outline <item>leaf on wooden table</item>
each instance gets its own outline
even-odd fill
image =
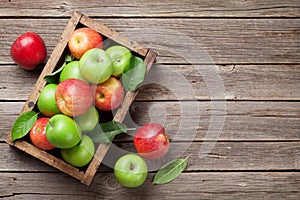
[[[12,142],[23,137],[28,134],[29,130],[30,131],[37,119],[37,113],[33,111],[26,111],[28,112],[24,112],[15,122],[13,126],[11,134],[11,138]]]
[[[187,166],[187,161],[188,157],[184,158],[186,159],[180,158],[176,159],[167,163],[161,167],[155,176],[153,182],[153,184],[162,184],[167,183],[173,180],[178,177]]]

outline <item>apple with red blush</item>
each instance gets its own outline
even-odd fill
[[[88,49],[97,48],[95,47],[102,49],[103,47],[103,40],[100,34],[96,31],[88,27],[82,27],[84,28],[79,28],[74,31],[71,35],[68,42],[68,46],[71,53],[75,58],[80,59],[86,51],[90,50]]]
[[[11,56],[14,62],[18,64],[21,68],[28,70],[32,70],[34,69],[46,59],[47,53],[45,44],[43,40],[37,33],[33,32],[26,32],[18,37],[13,43],[11,46],[10,51]]]
[[[161,124],[157,123],[147,123],[138,129],[134,137],[134,145],[139,155],[146,159],[151,160],[158,159],[166,155],[169,150],[170,145],[168,136],[166,132],[164,127]]]
[[[71,78],[64,81],[58,84],[58,85],[55,92],[55,96],[57,105],[60,111],[64,114],[71,117],[75,116],[79,116],[86,112],[91,106],[93,102],[93,96],[92,91],[89,85],[85,82],[83,80]]]
[[[106,111],[111,111],[119,107],[122,103],[124,99],[124,90],[122,85],[120,81],[116,78],[112,76],[109,79],[102,83],[93,86],[94,90],[94,101],[95,105],[99,110]]]
[[[49,121],[49,118],[43,117],[38,119],[37,120],[31,129],[29,134],[31,141],[34,145],[40,149],[45,150],[51,150],[55,148],[48,140],[46,136],[46,127]]]

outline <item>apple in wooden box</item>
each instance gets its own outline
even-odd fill
[[[150,69],[152,64],[157,56],[157,53],[151,49],[145,48],[136,42],[131,40],[128,38],[123,36],[116,31],[78,12],[74,12],[60,38],[50,57],[47,62],[36,83],[20,114],[32,110],[37,110],[37,103],[40,93],[47,83],[44,79],[45,76],[50,74],[57,70],[63,63],[67,53],[69,53],[68,42],[73,32],[80,28],[85,27],[91,28],[103,38],[103,40],[108,39],[112,39],[114,43],[125,47],[144,61],[148,72]],[[73,166],[64,161],[61,157],[54,153],[39,149],[31,143],[29,139],[19,139],[12,142],[11,137],[9,133],[6,142],[11,145],[29,154],[79,180],[86,185],[90,185],[111,143],[98,143],[95,147],[95,153],[89,164],[83,168]],[[134,91],[127,91],[124,95],[124,99],[121,106],[116,109],[113,119],[118,122],[122,122],[127,114],[129,108],[138,92],[138,89]]]

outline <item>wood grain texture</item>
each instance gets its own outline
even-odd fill
[[[77,10],[90,16],[105,17],[186,17],[184,18],[191,17],[299,17],[300,6],[299,1],[295,0],[282,1],[278,0],[267,0],[263,1],[253,0],[246,1],[232,0],[226,1],[218,0],[214,1],[200,0],[168,0],[163,2],[156,0],[147,0],[143,1],[133,0],[134,1],[126,0],[120,1],[116,0],[106,1],[101,1],[101,2],[94,0],[87,3],[79,0],[71,0],[63,1],[55,0],[45,3],[36,0],[32,1],[11,1],[1,0],[0,9],[0,16],[13,17],[17,16],[42,17],[54,17],[69,16],[73,10]]]
[[[190,156],[189,161],[189,166],[186,170],[201,170],[199,171],[205,170],[232,171],[247,170],[251,171],[260,170],[297,170],[300,168],[299,164],[300,142],[215,142],[194,142],[192,143],[186,142],[180,143],[171,143],[169,153],[161,159],[153,161],[147,161],[148,167],[151,170],[156,170],[165,163],[181,156],[183,157]],[[124,149],[130,152],[134,152],[134,146],[130,143],[120,143],[117,147]],[[117,160],[113,156],[119,151],[111,149],[106,156],[110,159],[103,162],[113,163]],[[205,151],[211,147],[213,148],[207,152]]]
[[[171,142],[170,152],[164,157],[158,160],[151,161],[147,161],[147,164],[150,171],[154,171],[167,162],[181,156],[190,156],[189,161],[189,166],[185,171],[209,171],[213,170],[220,171],[250,171],[273,170],[279,171],[296,170],[300,170],[300,141],[296,142],[225,142],[209,143],[214,146],[211,151],[206,154],[205,155],[203,149],[209,144],[200,142]],[[0,146],[3,153],[0,156],[0,171],[5,172],[32,172],[43,171],[50,172],[55,170],[45,166],[44,164],[30,156],[24,156],[24,152],[17,152],[6,144],[0,142]],[[117,143],[111,145],[102,164],[112,168],[117,159],[126,152],[135,152],[134,149],[133,143]],[[110,171],[109,168],[102,168],[102,171]]]
[[[199,63],[236,64],[277,63],[275,64],[283,63],[292,64],[300,62],[300,53],[299,49],[300,33],[300,19],[191,19],[143,19],[138,18],[130,19],[119,19],[109,18],[96,20],[120,32],[131,39],[136,41],[146,48],[156,48],[159,54],[157,61],[159,63]],[[13,63],[9,54],[9,48],[13,41],[22,33],[28,31],[34,31],[41,35],[47,45],[48,55],[51,53],[67,23],[68,19],[45,19],[0,19],[0,24],[1,36],[0,44],[3,48],[0,49],[1,60],[0,64],[9,64]],[[47,27],[55,27],[50,30]]]
[[[146,100],[210,100],[214,99],[223,100],[300,100],[300,65],[155,65],[150,72],[149,77],[142,86],[141,90],[136,99],[141,101]]]
[[[98,173],[90,187],[83,186],[74,180],[66,178],[65,175],[58,173],[2,173],[0,177],[0,197],[7,197],[7,199],[41,199],[45,198],[64,199],[112,199],[158,199],[168,197],[168,199],[228,199],[297,199],[300,194],[299,186],[300,172],[289,172],[285,173],[275,172],[206,172],[202,173],[183,173],[174,181],[165,185],[155,186],[151,184],[154,174],[151,173],[144,184],[139,188],[132,189],[121,187],[116,181],[111,173],[100,174]],[[47,185],[47,189],[40,186]],[[69,187],[62,191],[67,185]]]
[[[117,42],[117,43],[126,47],[131,51],[138,53],[139,55],[144,57],[147,55],[148,49],[142,46],[135,41],[134,40],[130,40],[129,38],[124,36],[118,32],[106,26],[101,23],[97,22],[93,19],[85,15],[82,15],[82,17],[80,21],[81,24],[88,27],[91,27],[98,32],[102,34],[102,36],[109,38],[113,38],[113,42]]]
[[[300,126],[300,89],[300,53],[299,49],[300,33],[300,4],[298,0],[281,1],[277,0],[244,0],[213,1],[203,0],[167,0],[162,2],[155,0],[121,0],[100,1],[92,0],[88,3],[78,0],[28,1],[0,0],[0,151],[0,198],[11,199],[194,199],[299,199],[300,193]],[[175,180],[168,184],[152,186],[151,182],[155,172],[150,172],[145,184],[141,188],[129,189],[120,186],[114,177],[111,168],[102,164],[91,185],[87,187],[71,177],[17,149],[9,146],[4,141],[30,93],[42,69],[43,64],[36,71],[28,72],[21,69],[14,64],[9,55],[9,47],[20,34],[27,31],[34,31],[41,35],[46,43],[49,57],[68,21],[73,10],[78,10],[122,33],[146,47],[156,48],[159,54],[157,61],[158,65],[152,68],[152,75],[148,85],[144,85],[124,121],[130,126],[136,126],[152,120],[164,123],[171,138],[171,151],[165,158],[148,164],[153,170],[170,159],[182,155],[190,155],[188,168]],[[116,159],[116,149],[121,148],[133,152],[132,136],[123,134],[117,137],[104,161],[109,167]],[[211,101],[212,94],[207,82],[219,76],[223,82],[225,91],[214,106]],[[207,74],[208,64],[216,64],[215,71],[217,75]],[[205,157],[199,157],[199,153],[209,149],[213,147]],[[222,130],[217,142],[202,142],[207,139],[215,139]],[[211,121],[212,116],[222,117]],[[224,126],[220,126],[225,115]],[[215,84],[216,88],[221,85]]]
[[[135,102],[131,108],[130,113],[124,122],[130,127],[141,126],[146,123],[151,122],[159,122],[165,126],[171,139],[178,141],[205,140],[211,135],[216,136],[218,140],[238,141],[241,140],[263,141],[270,140],[299,140],[300,136],[299,132],[300,128],[300,117],[299,102],[228,102],[225,104],[222,102]],[[123,136],[120,140],[126,139]]]
[[[233,102],[228,102],[224,105],[217,102],[199,102],[193,101],[189,102],[162,102],[134,102],[130,108],[129,113],[126,117],[124,122],[129,127],[135,127],[151,121],[158,122],[165,125],[171,138],[178,141],[183,141],[204,140],[206,136],[210,134],[215,135],[222,134],[217,138],[220,140],[241,141],[239,140],[264,141],[287,141],[300,140],[299,130],[300,130],[300,102]],[[20,111],[25,102],[0,102],[0,141],[4,141],[6,137],[10,132],[14,122],[18,116]],[[126,135],[115,138],[118,140],[131,140],[132,138]],[[218,123],[224,118],[224,124]]]
[[[225,100],[300,100],[300,65],[218,65],[214,66],[196,65],[154,65],[150,71],[150,74],[142,86],[136,99],[140,101],[175,100],[210,100],[216,97]],[[37,70],[32,72],[25,71],[14,65],[8,65],[6,66],[1,66],[0,75],[0,100],[4,101],[15,100],[26,100],[34,86],[41,70]],[[218,94],[211,97],[210,92],[218,91],[218,88],[210,88],[218,84],[222,87],[224,87],[224,91]]]

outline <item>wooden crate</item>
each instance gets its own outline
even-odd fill
[[[146,64],[148,72],[157,55],[157,53],[151,49],[145,48],[140,45],[136,42],[125,37],[108,27],[78,12],[74,12],[61,36],[59,41],[48,60],[20,114],[20,115],[24,112],[31,110],[35,107],[41,90],[46,85],[46,81],[43,79],[45,75],[49,74],[56,70],[61,64],[65,57],[65,54],[68,48],[67,44],[70,36],[76,28],[84,26],[89,27],[97,31],[105,38],[112,38],[113,41],[124,46],[125,46],[137,55],[143,58]],[[96,148],[95,154],[92,160],[87,167],[83,170],[72,166],[61,159],[53,155],[46,151],[41,150],[37,148],[28,141],[20,139],[13,142],[11,140],[11,134],[9,134],[6,141],[9,144],[25,152],[62,171],[79,180],[86,185],[90,185],[110,145],[110,143],[99,143],[98,148]],[[117,121],[122,122],[129,108],[138,92],[138,89],[134,92],[127,92],[123,102],[116,112],[113,119]]]

